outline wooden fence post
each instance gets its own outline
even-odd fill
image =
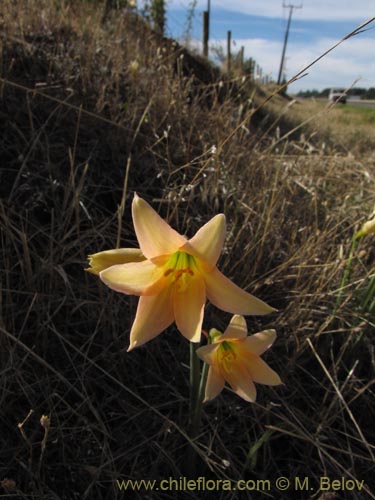
[[[229,72],[231,68],[231,31],[227,31],[227,71]]]
[[[249,61],[250,80],[250,81],[254,81],[254,76],[255,62],[253,58],[250,58]]]
[[[241,46],[240,55],[240,68],[241,74],[243,73],[244,69],[244,48],[245,50],[244,46]]]
[[[203,11],[203,53],[204,57],[208,58],[208,50],[209,30],[209,15],[208,11]]]

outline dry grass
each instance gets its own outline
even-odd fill
[[[1,9],[1,197],[1,319],[0,478],[5,496],[18,498],[89,499],[122,498],[115,479],[177,478],[184,474],[188,402],[188,345],[173,327],[142,348],[124,353],[137,300],[112,292],[83,271],[88,253],[114,247],[119,237],[121,246],[137,246],[129,212],[134,190],[149,201],[177,230],[190,235],[217,212],[225,212],[228,224],[227,244],[219,265],[233,280],[280,310],[276,315],[248,319],[249,331],[275,327],[279,338],[265,359],[281,376],[286,385],[272,389],[261,385],[257,404],[248,405],[228,390],[204,409],[202,431],[195,444],[200,454],[199,476],[236,479],[309,476],[316,491],[320,476],[354,478],[365,481],[364,491],[340,491],[329,498],[352,499],[373,498],[375,364],[372,337],[374,326],[373,311],[361,307],[361,296],[375,261],[369,238],[360,244],[340,304],[336,302],[353,232],[373,207],[374,162],[369,153],[355,158],[316,143],[312,151],[300,139],[279,141],[277,127],[286,126],[282,116],[263,109],[241,126],[241,121],[252,105],[242,99],[255,90],[246,82],[221,86],[215,81],[205,85],[186,72],[177,49],[155,37],[144,24],[128,14],[114,15],[103,25],[101,9],[82,3],[79,8],[64,2],[3,1]],[[230,317],[208,306],[204,326],[222,328]],[[282,492],[272,489],[270,498],[307,498],[305,491]],[[128,498],[171,498],[176,496],[167,492],[146,496],[146,492],[130,493]],[[209,493],[180,492],[177,498],[211,498]],[[51,425],[47,435],[39,420],[43,414],[50,416]],[[243,498],[264,498],[262,492],[248,492]],[[236,498],[231,492],[218,492],[216,498]],[[328,494],[316,492],[314,498],[329,499]]]
[[[374,131],[375,109],[356,107],[349,103],[345,105],[329,103],[323,100],[307,99],[297,99],[286,103],[284,99],[278,97],[270,102],[266,108],[272,117],[277,115],[279,128],[275,128],[277,135],[273,140],[271,148],[281,150],[288,146],[290,151],[296,153],[303,151],[308,154],[321,152],[326,155],[333,154],[349,155],[363,157],[373,156],[375,148],[375,135]]]

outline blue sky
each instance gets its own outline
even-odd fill
[[[225,47],[227,29],[232,31],[233,53],[245,46],[245,58],[253,57],[262,68],[263,72],[277,79],[289,9],[283,8],[281,0],[211,0],[210,41],[212,45]],[[285,64],[286,77],[290,78],[347,34],[363,22],[375,16],[375,0],[305,0],[294,4],[303,4],[302,9],[294,9],[288,43]],[[348,40],[309,70],[309,74],[289,87],[289,92],[297,92],[302,89],[320,89],[337,86],[350,87],[358,79],[356,86],[375,87],[375,22],[369,25],[369,30]],[[168,0],[167,5],[167,35],[180,40],[186,30],[189,7],[191,0]],[[202,12],[207,6],[207,0],[197,0],[191,35],[192,39],[191,44],[199,50],[202,36]]]

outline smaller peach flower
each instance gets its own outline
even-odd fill
[[[248,336],[246,322],[243,316],[234,315],[227,328],[223,334],[214,328],[210,330],[211,344],[198,348],[196,353],[209,367],[205,393],[205,402],[215,398],[222,390],[226,381],[239,396],[249,402],[254,402],[256,398],[256,390],[254,382],[273,386],[282,384],[280,377],[259,356],[270,347],[276,338],[276,330],[267,330]]]
[[[373,219],[368,221],[364,223],[360,230],[356,233],[355,237],[356,239],[369,234],[374,233],[375,233],[375,218]]]

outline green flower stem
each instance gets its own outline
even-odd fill
[[[208,369],[208,364],[204,363],[203,366],[198,390],[198,394],[194,411],[192,415],[192,421],[191,425],[192,429],[192,435],[195,436],[199,433],[199,429],[201,422],[201,417],[202,407],[207,379]]]
[[[348,281],[351,269],[352,262],[355,251],[357,246],[358,240],[355,236],[352,240],[348,258],[342,279],[340,285],[339,291],[337,296],[336,303],[335,311],[337,310],[340,305],[342,301],[342,299],[343,291]]]
[[[205,362],[201,374],[200,371],[200,360],[196,353],[199,346],[198,344],[190,342],[190,390],[189,435],[193,441],[199,433],[201,422],[202,406],[205,390],[208,370],[208,366]],[[196,473],[196,461],[197,455],[193,447],[191,445],[188,450],[187,459],[187,473],[189,477],[195,477]]]
[[[365,312],[372,312],[373,309],[375,304],[375,272],[374,274],[370,274],[370,280],[369,284],[367,288],[366,294],[362,304],[362,310]]]
[[[196,343],[190,342],[190,424],[192,423],[195,410],[197,403],[199,391],[200,364],[200,360],[196,354],[196,351],[199,346],[200,345]]]

